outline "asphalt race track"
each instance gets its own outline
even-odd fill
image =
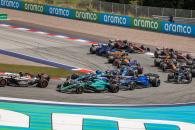
[[[52,80],[48,88],[43,89],[31,87],[29,88],[24,88],[10,87],[0,88],[0,95],[6,97],[22,98],[43,100],[58,101],[69,102],[88,103],[111,104],[163,104],[180,103],[191,102],[195,101],[195,88],[195,81],[188,85],[168,84],[167,82],[166,84],[167,74],[162,72],[156,68],[152,67],[153,63],[153,60],[151,56],[147,55],[132,54],[133,58],[138,60],[144,67],[145,73],[150,72],[158,73],[161,77],[162,84],[159,88],[155,88],[139,89],[132,91],[121,91],[117,94],[107,93],[86,93],[81,95],[71,94],[65,94],[57,92],[55,90],[57,84],[63,82],[61,81]],[[69,40],[65,40],[61,39],[34,33],[21,31],[0,27],[0,48],[5,50],[31,56],[64,64],[80,68],[96,70],[97,69],[104,70],[112,67],[108,63],[107,65],[107,60],[103,58],[93,55],[88,54],[89,50],[90,44],[86,44],[81,42],[77,42]]]

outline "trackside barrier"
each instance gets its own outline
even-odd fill
[[[12,0],[0,0],[0,8],[7,8],[11,9],[22,10],[22,6],[23,2],[22,1]]]
[[[87,21],[95,22],[99,22],[99,20],[100,14],[95,12],[91,12],[78,10],[73,10],[73,19],[77,19]]]
[[[45,5],[45,14],[55,16],[66,18],[72,18],[73,16],[73,10],[72,9],[57,7],[53,6]]]
[[[162,31],[161,23],[162,22],[154,19],[139,18],[133,18],[132,21],[132,25],[131,26],[135,28],[140,28],[146,30],[157,31],[161,32],[159,31]]]
[[[23,10],[26,11],[37,13],[44,13],[45,11],[44,12],[45,6],[45,5],[31,3],[25,2],[23,2]]]
[[[112,14],[99,13],[95,12],[78,10],[67,8],[57,7],[48,5],[44,5],[26,2],[21,1],[17,0],[0,0],[0,8],[6,8],[20,10],[31,12],[38,13],[60,17],[67,18],[76,19],[86,21],[95,22],[105,24],[128,27],[129,28],[133,27],[134,28],[138,28],[146,30],[155,31],[166,33],[169,33],[184,36],[188,36],[195,37],[195,25],[183,24],[178,24],[166,22],[162,22],[158,20],[153,19],[141,18],[134,18],[127,16],[123,16]]]
[[[8,15],[6,14],[0,14],[0,20],[7,20],[8,19]]]
[[[195,37],[195,26],[186,24],[178,24],[167,22],[162,22],[162,32],[166,33],[170,33],[180,35],[187,36],[191,36]]]
[[[104,13],[100,14],[100,17],[99,22],[104,24],[108,24],[120,26],[130,27],[131,23],[131,17],[127,16],[123,16],[110,14],[102,14]]]

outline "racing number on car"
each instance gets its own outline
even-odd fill
[[[195,124],[180,122],[175,121],[155,120],[135,119],[127,119],[110,117],[100,116],[85,115],[69,114],[53,113],[52,116],[52,124],[53,130],[82,130],[83,126],[83,121],[85,118],[90,119],[101,120],[105,120],[118,122],[118,129],[123,130],[133,130],[137,129],[142,130],[146,130],[145,125],[146,124],[159,124],[173,125],[177,126],[180,130],[195,130]],[[12,111],[0,109],[0,126],[23,127],[21,128],[30,128],[30,117],[24,114]],[[106,122],[105,125],[106,127]]]

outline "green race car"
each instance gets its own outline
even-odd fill
[[[89,92],[87,93],[94,92],[98,93],[102,92],[106,92],[117,93],[119,91],[119,87],[113,84],[108,80],[105,78],[98,77],[94,75],[90,74],[86,75],[80,76],[74,79],[74,78],[67,79],[63,84],[59,84],[57,87],[57,91],[65,93],[73,93],[82,94],[84,92]]]

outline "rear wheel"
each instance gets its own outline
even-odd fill
[[[136,83],[135,82],[131,82],[128,86],[129,90],[134,90],[136,87]]]
[[[41,80],[38,84],[37,87],[44,88],[46,88],[48,85],[48,81],[44,79],[45,80]]]
[[[159,79],[155,78],[152,80],[152,87],[159,87],[160,85],[160,83]]]
[[[154,60],[154,66],[157,66],[155,67],[159,66],[159,60],[155,59]]]
[[[192,77],[195,77],[195,69],[192,69],[191,74],[192,72]]]
[[[174,77],[172,73],[171,72],[169,75],[168,73],[167,81],[170,82],[172,78],[173,80]]]
[[[7,80],[2,78],[0,80],[0,87],[5,87],[7,84]]]
[[[193,74],[189,73],[186,75],[186,79],[189,81],[186,83],[191,83],[192,81],[192,75]]]
[[[156,50],[154,53],[154,57],[157,58],[160,56],[158,54]]]
[[[77,87],[75,92],[77,93],[75,94],[82,94],[84,90],[84,88],[80,86],[78,87]]]
[[[162,64],[162,68],[163,72],[165,72],[167,68],[167,65],[166,64]]]
[[[115,84],[111,84],[109,87],[109,92],[114,93],[118,93],[119,91],[119,86]]]

